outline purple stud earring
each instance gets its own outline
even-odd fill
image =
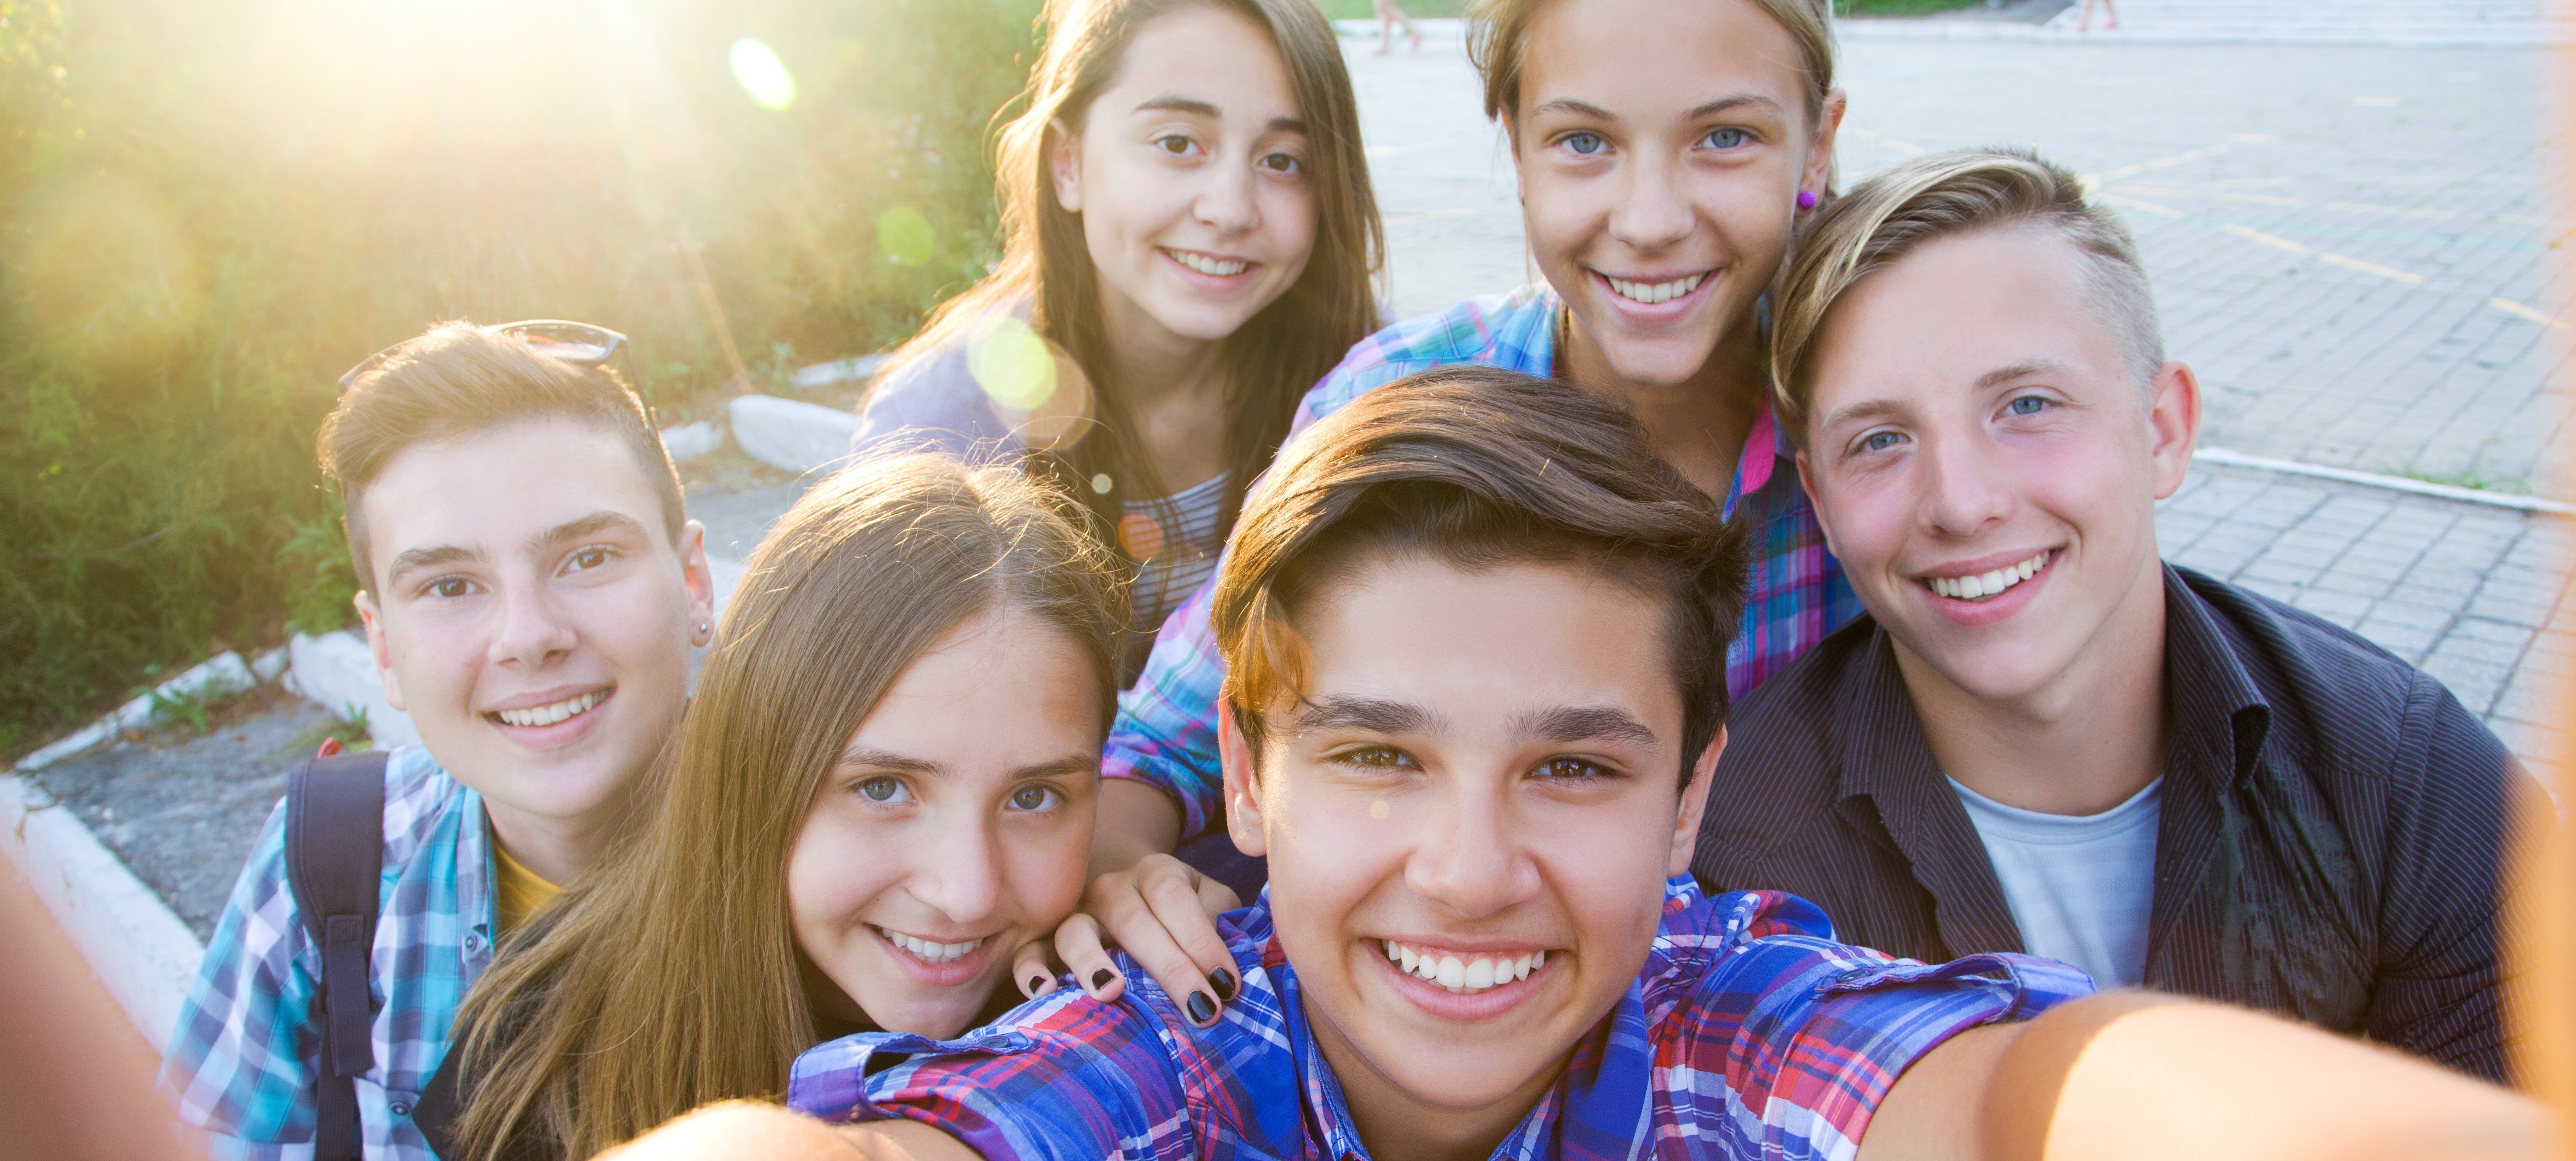
[[[1797,207],[1802,210],[1810,210],[1816,207],[1818,203],[1818,197],[1815,192],[1808,190],[1801,190],[1797,196]]]

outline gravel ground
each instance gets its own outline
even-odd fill
[[[78,815],[91,831],[171,906],[201,940],[208,938],[264,823],[283,794],[287,765],[312,751],[337,719],[318,707],[272,686],[219,705],[202,736],[183,726],[153,731],[64,761],[30,775],[33,781]]]

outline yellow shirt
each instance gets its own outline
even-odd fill
[[[557,896],[561,888],[531,871],[514,859],[497,841],[492,844],[497,870],[496,912],[501,934],[511,931]]]

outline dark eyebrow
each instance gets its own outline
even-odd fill
[[[1098,773],[1101,765],[1101,756],[1097,751],[1073,755],[1020,767],[1012,771],[1010,776],[1014,781],[1041,778]]]
[[[580,518],[559,524],[531,538],[530,547],[539,549],[572,541],[590,538],[612,531],[639,535],[644,529],[638,522],[620,513],[602,510]]]
[[[1184,113],[1212,118],[1218,117],[1222,114],[1217,106],[1207,101],[1171,94],[1166,94],[1140,103],[1134,110],[1138,112],[1159,110]]]
[[[1434,732],[1437,718],[1418,706],[1380,699],[1349,697],[1327,697],[1307,703],[1296,719],[1299,729],[1353,729],[1385,734],[1417,734]]]
[[[1522,717],[1515,727],[1524,734],[1553,743],[1569,743],[1585,741],[1619,742],[1651,747],[1658,739],[1652,730],[1627,712],[1610,706],[1589,707],[1558,707]]]
[[[1987,372],[1976,381],[1976,388],[1987,389],[2018,379],[2033,375],[2071,372],[2075,368],[2061,361],[2043,357],[2031,359]]]
[[[1302,119],[1287,117],[1274,117],[1267,123],[1267,130],[1273,132],[1285,132],[1303,135],[1308,133],[1308,126]]]
[[[386,576],[389,587],[408,572],[443,568],[456,564],[479,560],[483,557],[479,550],[453,545],[443,545],[434,547],[411,549],[400,553],[387,565]]]

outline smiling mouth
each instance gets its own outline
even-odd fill
[[[1222,259],[1207,255],[1182,250],[1167,249],[1163,251],[1180,264],[1195,271],[1213,276],[1225,277],[1242,274],[1252,265],[1247,261]]]
[[[1434,949],[1421,949],[1392,940],[1380,940],[1387,958],[1407,973],[1455,994],[1474,994],[1522,980],[1545,965],[1547,952],[1541,950],[1513,957],[1481,954],[1470,957]]]
[[[614,687],[583,694],[547,705],[526,708],[492,711],[485,716],[507,725],[525,727],[538,727],[556,724],[588,712],[606,700],[613,692]]]
[[[879,926],[871,925],[874,930],[890,943],[927,963],[935,965],[950,963],[962,958],[976,950],[986,940],[982,937],[958,943],[941,943],[925,940]]]
[[[2018,564],[1976,575],[1955,578],[1933,577],[1922,578],[1921,582],[1937,595],[1957,600],[1978,601],[1990,599],[2030,579],[2049,565],[2056,550],[2046,550]]]
[[[1712,272],[1704,271],[1676,280],[1658,283],[1647,283],[1618,279],[1602,275],[1603,280],[1618,296],[1643,304],[1658,304],[1692,293]]]

